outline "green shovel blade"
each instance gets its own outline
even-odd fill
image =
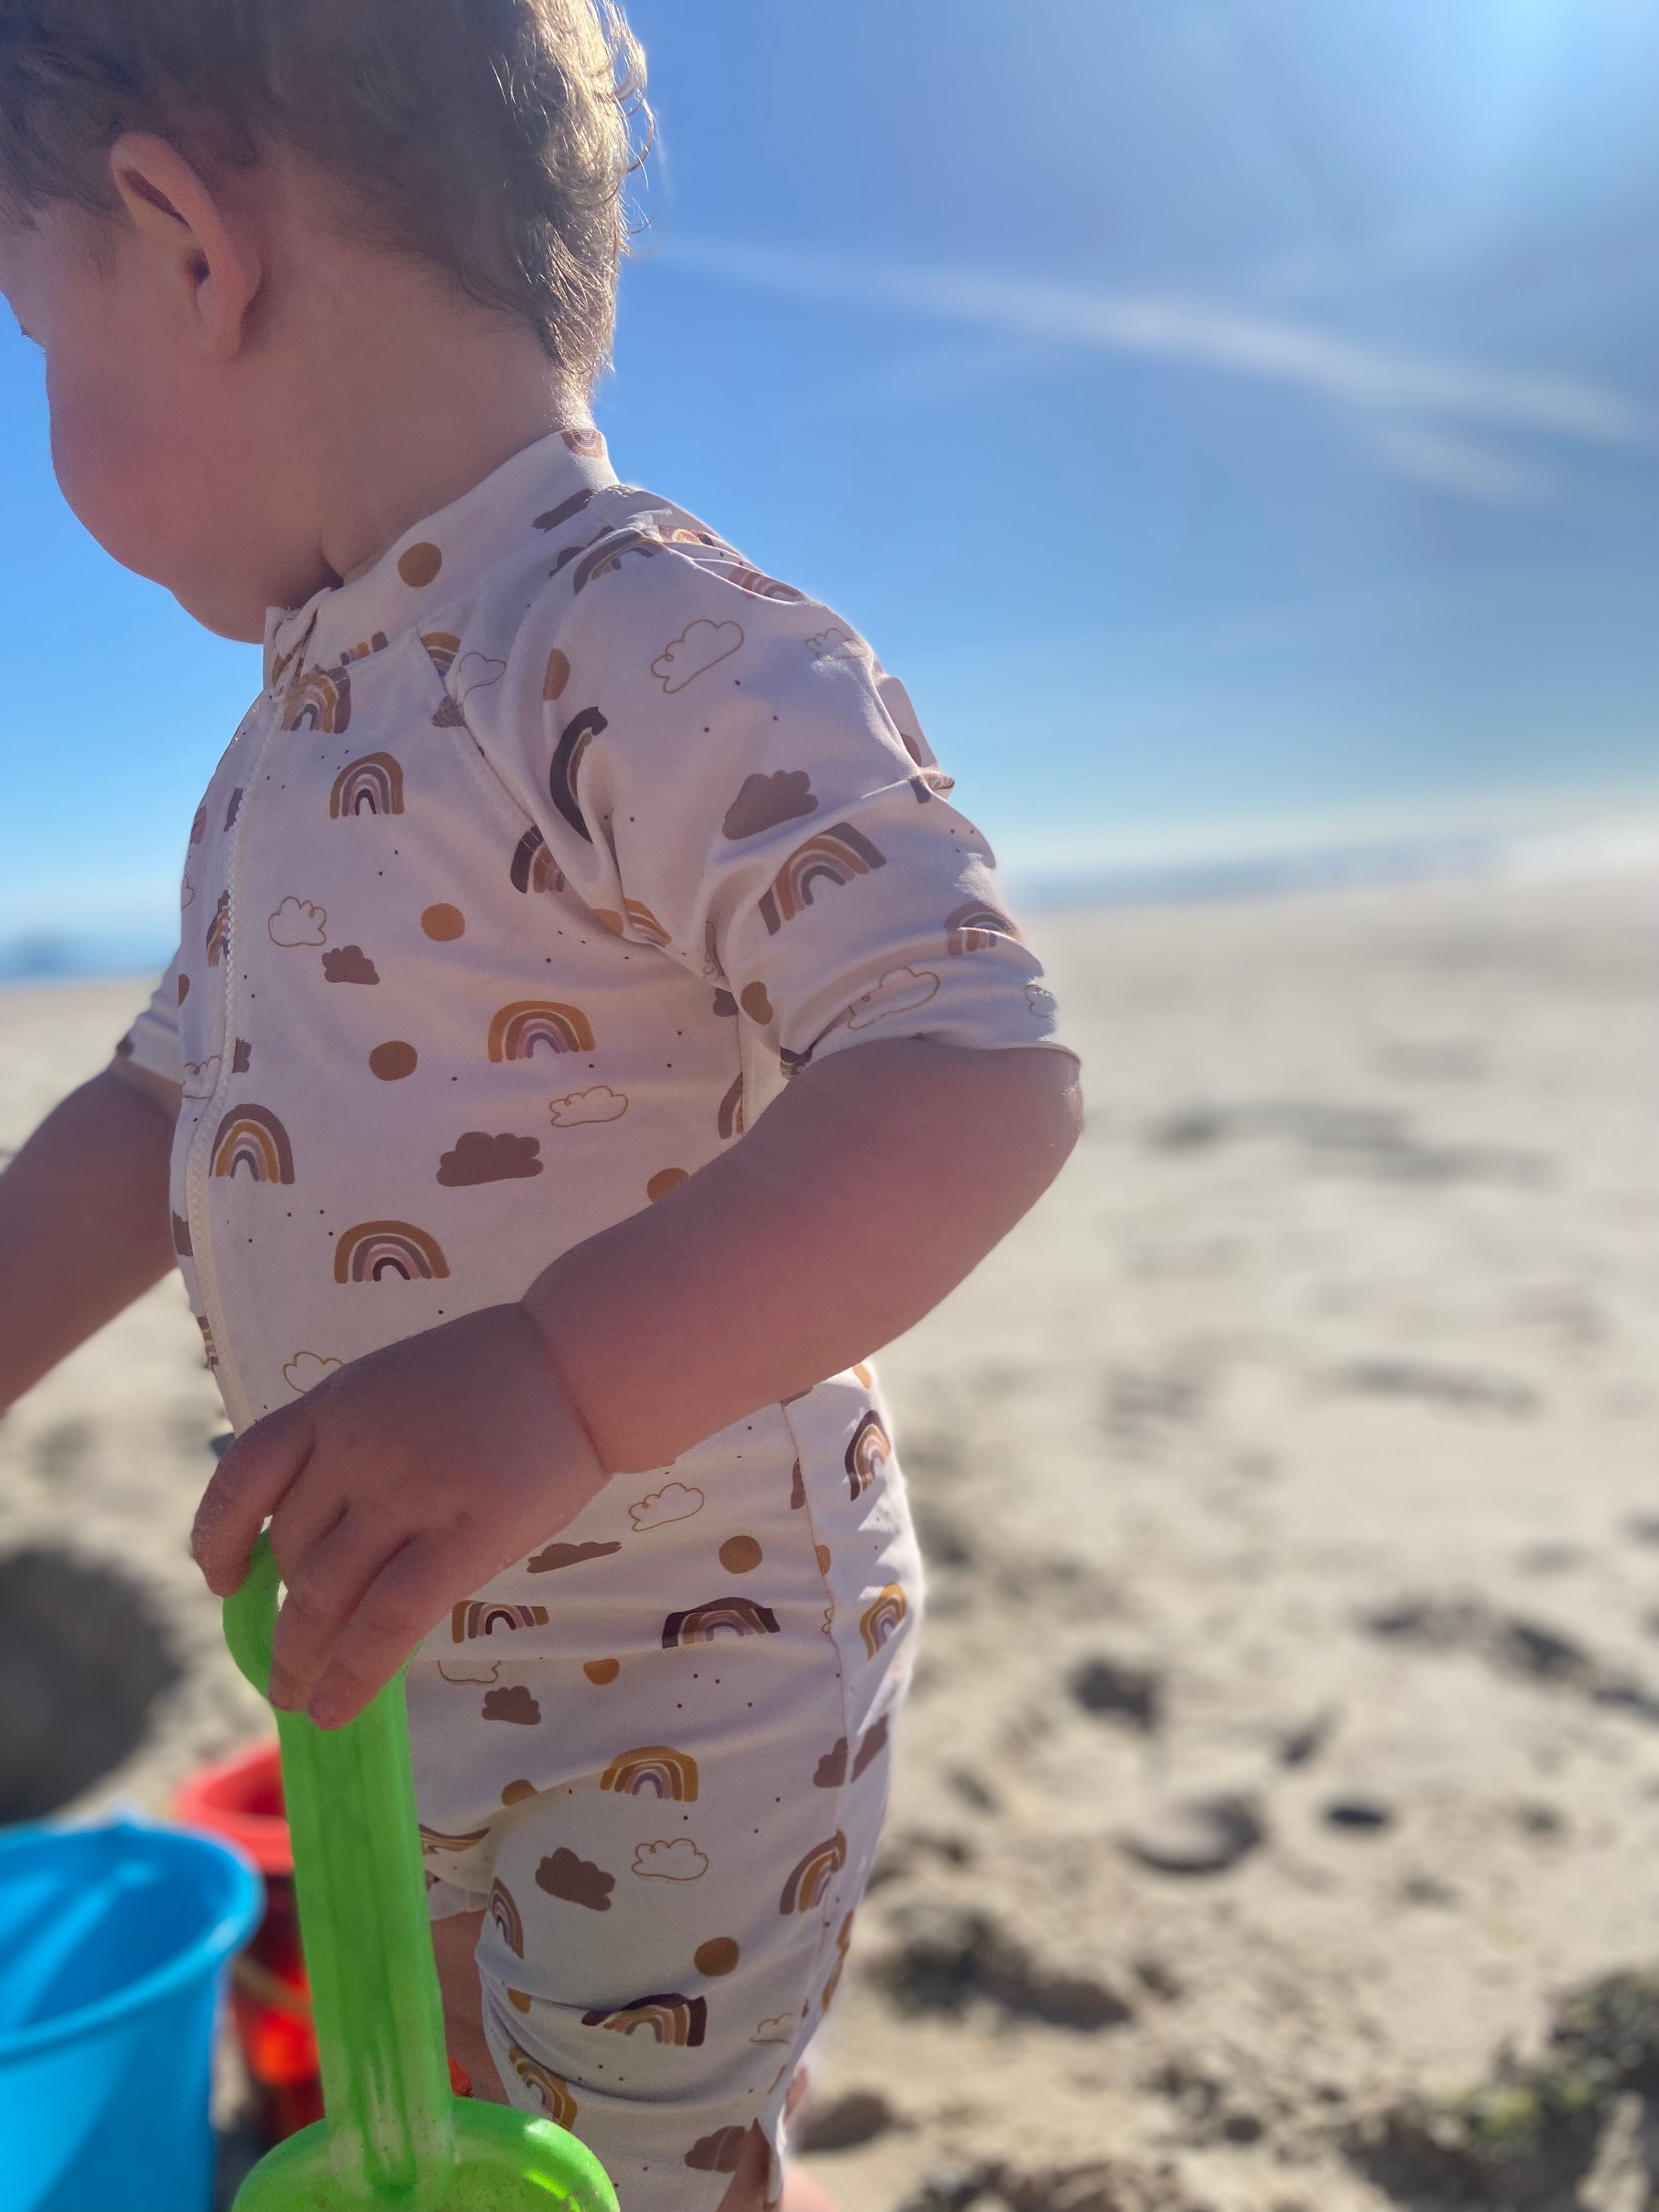
[[[555,2123],[502,2106],[454,2098],[449,2087],[441,2006],[425,1904],[402,1673],[351,1723],[322,1731],[305,1714],[276,1713],[303,1949],[311,1986],[326,2118],[271,2151],[243,2182],[234,2212],[514,2212],[514,2208],[565,2206],[572,2212],[617,2212],[614,2191],[593,2154]],[[280,1573],[266,1538],[259,1538],[243,1584],[223,1605],[226,1640],[240,1669],[263,1696],[267,1693]]]

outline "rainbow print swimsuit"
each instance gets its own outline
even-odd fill
[[[216,769],[190,830],[178,957],[120,1049],[183,1088],[172,1171],[173,1238],[210,1361],[238,1430],[367,1351],[521,1292],[557,1254],[655,1200],[716,1157],[811,1060],[896,1036],[992,1048],[1054,1045],[1054,1011],[1039,963],[998,902],[989,848],[957,809],[902,687],[831,611],[761,573],[684,509],[617,482],[593,430],[544,439],[397,542],[366,574],[269,620],[264,689]],[[559,1538],[497,1577],[431,1632],[410,1669],[411,1729],[434,1913],[482,1908],[485,2027],[508,2093],[592,2142],[629,2212],[715,2207],[751,2126],[775,2140],[787,2076],[833,1992],[882,1819],[889,1728],[908,1677],[921,1595],[917,1556],[884,1407],[862,1368],[750,1416],[648,1477],[617,1477]]]

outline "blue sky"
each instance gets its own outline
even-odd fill
[[[1653,405],[1659,16],[1636,0],[1056,0],[1038,10],[1006,0],[637,0],[661,133],[639,201],[648,224],[623,283],[616,370],[597,406],[621,472],[693,506],[764,567],[809,586],[857,623],[907,683],[933,739],[1024,884],[1152,855],[1659,810],[1659,673],[1650,611],[1659,573],[1659,410]],[[9,329],[0,336],[0,415],[8,433],[0,566],[13,641],[0,837],[0,940],[46,929],[163,947],[178,854],[199,788],[258,681],[252,652],[204,637],[155,588],[123,575],[78,530],[52,489],[36,358]]]

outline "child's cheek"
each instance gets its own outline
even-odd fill
[[[154,577],[165,539],[166,488],[147,481],[155,473],[145,466],[147,441],[117,387],[88,371],[82,362],[54,348],[48,359],[47,379],[52,459],[58,484],[69,505],[89,532],[118,562]]]

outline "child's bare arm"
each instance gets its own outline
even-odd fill
[[[797,1079],[744,1139],[660,1202],[562,1255],[538,1279],[526,1299],[606,1467],[630,1472],[656,1468],[759,1405],[799,1393],[890,1340],[940,1302],[1022,1217],[1062,1166],[1079,1131],[1081,1101],[1077,1062],[1056,1050],[969,1050],[921,1040],[895,1040],[843,1052]]]
[[[450,1606],[570,1521],[613,1472],[654,1468],[757,1407],[797,1393],[884,1343],[935,1304],[1019,1218],[1057,1172],[1076,1137],[1081,1108],[1076,1063],[1057,1051],[977,1051],[912,1039],[858,1046],[801,1074],[740,1142],[657,1205],[607,1230],[552,1263],[519,1304],[487,1310],[376,1352],[336,1372],[298,1405],[257,1423],[221,1464],[198,1513],[195,1553],[215,1590],[234,1589],[265,1516],[290,1594],[278,1627],[272,1696],[334,1725],[353,1716]]]
[[[163,1079],[115,1062],[63,1100],[36,1130],[0,1176],[0,1408],[12,1402],[50,1368],[167,1273],[174,1263],[167,1218],[168,1163],[178,1098]]]

